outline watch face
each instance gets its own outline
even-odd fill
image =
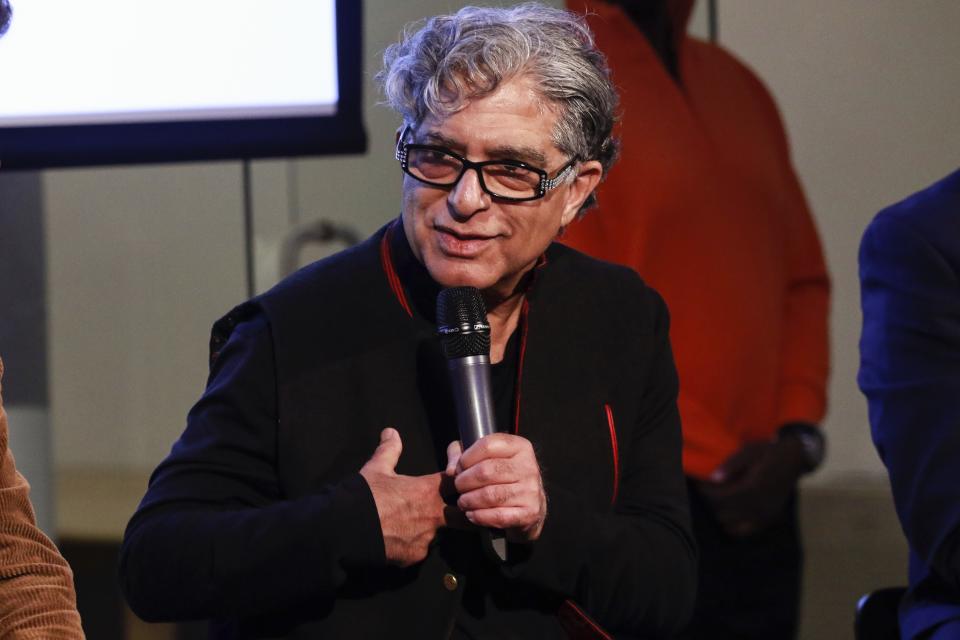
[[[823,447],[820,438],[813,435],[804,433],[799,435],[804,451],[807,462],[811,469],[816,468],[821,463],[823,456]]]
[[[825,445],[823,437],[820,431],[815,427],[811,425],[800,423],[791,423],[781,427],[778,435],[781,437],[786,436],[793,436],[799,441],[803,450],[807,471],[811,471],[817,468],[823,461],[825,450]]]

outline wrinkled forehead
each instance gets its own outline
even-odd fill
[[[546,152],[538,146],[526,144],[518,144],[503,140],[484,145],[483,151],[485,155],[495,158],[507,158],[540,167],[546,165],[548,161]],[[416,143],[432,145],[445,148],[464,156],[468,154],[466,142],[445,134],[442,129],[434,129],[428,124],[417,131],[411,133]],[[546,139],[544,146],[554,146],[551,139]]]
[[[461,153],[470,142],[482,141],[485,150],[489,153],[502,153],[509,150],[516,151],[511,156],[533,163],[543,163],[551,149],[559,149],[555,130],[559,117],[558,108],[553,102],[544,98],[536,83],[528,77],[520,76],[500,83],[490,91],[479,91],[467,85],[459,87],[455,97],[451,96],[444,104],[443,112],[429,111],[416,123],[409,123],[409,135],[416,143],[442,146]],[[511,123],[518,115],[522,131],[512,136]],[[489,117],[490,112],[503,112],[503,119],[495,117],[492,123]],[[531,137],[531,129],[539,129],[538,135]],[[476,117],[478,112],[483,113],[485,117]]]
[[[440,89],[438,99],[432,100],[423,95],[419,101],[420,105],[415,122],[408,122],[413,129],[419,129],[424,122],[431,119],[440,122],[465,109],[475,102],[489,97],[509,87],[525,97],[541,117],[559,116],[560,106],[548,98],[545,92],[533,75],[520,71],[495,83],[472,80],[469,76],[463,73],[450,76]]]

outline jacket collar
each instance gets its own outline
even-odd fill
[[[436,322],[436,300],[441,288],[430,276],[425,266],[415,257],[404,232],[401,218],[399,217],[387,225],[381,244],[381,257],[386,274],[397,300],[411,316],[418,316],[433,324]]]

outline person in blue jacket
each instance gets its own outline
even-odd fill
[[[863,321],[859,386],[867,397],[873,441],[889,473],[896,509],[910,546],[909,589],[901,603],[899,617],[903,638],[960,639],[960,169],[922,191],[880,212],[867,228],[860,249]]]

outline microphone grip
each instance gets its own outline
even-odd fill
[[[479,439],[496,431],[490,379],[490,364],[488,355],[479,355],[448,359],[448,367],[462,449],[466,450]],[[507,557],[506,542],[502,531],[486,530],[481,533],[481,545],[488,557],[497,562],[505,562]]]
[[[454,400],[461,443],[464,451],[479,439],[497,431],[491,389],[489,355],[479,355],[447,360],[452,392]]]

